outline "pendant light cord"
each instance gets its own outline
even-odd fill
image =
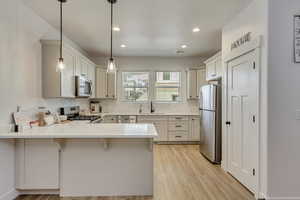
[[[111,1],[111,48],[110,55],[111,53],[110,57],[112,60],[113,52],[113,4]]]
[[[63,19],[62,21],[63,16],[61,15],[63,15],[63,11],[62,6],[63,3],[64,2],[60,1],[60,59],[62,59],[62,32],[63,24],[62,26],[63,21],[62,23]]]

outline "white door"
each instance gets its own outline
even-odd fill
[[[257,60],[256,51],[252,51],[227,63],[228,73],[228,110],[227,117],[230,124],[228,127],[228,159],[229,163],[228,168],[229,172],[250,190],[255,193],[257,184],[258,147],[258,81],[258,70],[256,66]]]

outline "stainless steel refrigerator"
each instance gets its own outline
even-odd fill
[[[213,163],[219,164],[221,161],[221,144],[222,108],[221,109],[222,104],[222,100],[221,85],[215,84],[209,84],[211,85],[206,85],[201,88],[199,92],[200,116],[201,130],[200,145],[200,152],[209,160]]]

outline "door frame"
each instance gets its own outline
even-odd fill
[[[261,155],[261,150],[260,117],[260,108],[261,102],[260,98],[261,90],[260,92],[261,84],[261,52],[262,36],[258,36],[251,41],[233,50],[229,53],[223,57],[224,74],[223,87],[223,108],[224,106],[223,114],[222,133],[222,138],[224,138],[222,141],[222,168],[228,173],[229,156],[228,155],[229,151],[228,142],[229,138],[228,137],[228,128],[225,124],[226,121],[228,121],[228,113],[227,115],[228,107],[228,64],[229,62],[238,58],[253,51],[255,52],[256,60],[257,78],[257,92],[256,96],[258,104],[256,109],[257,113],[257,147],[256,152],[257,158],[256,167],[256,184],[254,196],[257,200],[260,196],[260,189],[261,171],[262,171],[260,163]]]

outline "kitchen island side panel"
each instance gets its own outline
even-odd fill
[[[60,195],[63,196],[75,197],[80,196],[139,196],[144,195],[148,196],[153,196],[153,153],[148,142],[152,139],[113,139],[109,141],[107,149],[103,142],[92,139],[73,139],[67,141],[61,153],[61,166],[60,189]]]

